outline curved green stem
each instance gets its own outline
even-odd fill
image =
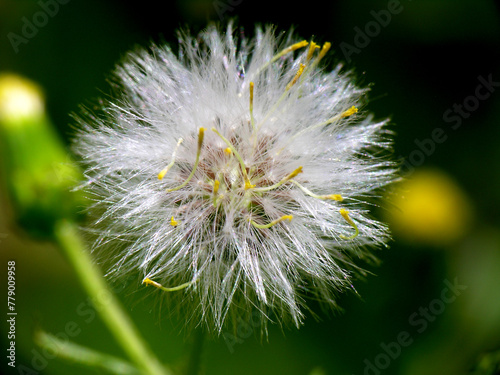
[[[198,375],[200,372],[202,356],[204,339],[205,336],[203,331],[201,329],[195,332],[195,336],[191,353],[186,371],[186,375]]]
[[[159,361],[150,350],[142,338],[129,317],[123,310],[119,302],[107,287],[103,277],[93,262],[76,225],[70,221],[62,220],[56,224],[55,235],[59,244],[64,251],[75,270],[79,279],[85,290],[92,299],[94,305],[101,318],[131,360],[144,374],[153,375],[172,375],[171,371],[163,367]]]
[[[52,334],[42,331],[38,331],[35,335],[34,339],[36,344],[41,347],[54,352],[59,358],[63,358],[69,361],[95,367],[116,375],[140,375],[139,370],[124,360],[107,354],[101,353],[91,349],[66,340],[62,340]]]

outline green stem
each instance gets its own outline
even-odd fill
[[[200,328],[195,334],[194,342],[192,347],[188,365],[187,366],[186,375],[198,375],[200,372],[202,352],[203,351],[204,333]]]
[[[59,358],[63,358],[74,362],[98,368],[117,375],[138,375],[140,374],[139,370],[127,362],[119,358],[113,356],[98,352],[92,349],[64,340],[62,340],[51,334],[41,331],[40,331],[35,334],[35,341],[38,346],[54,352]]]
[[[130,318],[123,310],[115,296],[111,293],[98,269],[94,264],[81,237],[77,226],[73,223],[62,219],[55,226],[55,237],[74,268],[81,283],[88,294],[92,299],[94,305],[101,318],[125,352],[142,372],[149,375],[168,375],[172,374],[170,370],[164,368],[142,339]]]

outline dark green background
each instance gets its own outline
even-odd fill
[[[309,316],[301,330],[270,326],[268,340],[260,340],[258,330],[231,352],[223,338],[206,342],[203,368],[205,374],[307,374],[318,365],[328,374],[363,374],[366,364],[382,352],[381,344],[393,342],[403,330],[410,334],[412,340],[381,374],[424,374],[471,373],[484,353],[500,351],[500,166],[500,94],[495,92],[455,130],[443,118],[444,112],[474,93],[480,76],[500,82],[500,8],[498,2],[487,0],[402,1],[402,9],[366,46],[350,56],[346,69],[353,69],[362,86],[373,83],[368,108],[379,118],[391,117],[396,136],[395,157],[406,158],[416,149],[415,140],[429,138],[434,128],[444,128],[447,138],[421,166],[438,168],[449,174],[464,189],[474,209],[474,221],[462,239],[444,248],[403,243],[396,238],[390,249],[377,252],[382,262],[379,267],[366,266],[374,275],[354,283],[361,297],[349,293],[338,301],[345,311],[338,314],[320,314],[321,322]],[[388,8],[388,1],[275,2],[246,0],[146,1],[127,2],[115,0],[72,0],[61,6],[57,14],[15,53],[7,37],[10,31],[20,35],[24,17],[30,19],[41,9],[35,0],[0,0],[0,73],[7,71],[20,74],[40,84],[45,91],[48,113],[66,142],[72,133],[70,113],[109,90],[106,80],[114,66],[127,51],[137,45],[148,45],[150,41],[176,43],[175,29],[189,25],[195,33],[202,30],[208,20],[226,22],[235,16],[247,35],[251,35],[255,23],[274,23],[281,31],[293,27],[302,38],[332,42],[331,63],[348,60],[339,47],[347,43],[355,47],[356,26],[362,29],[374,18],[370,12]],[[63,257],[51,244],[30,239],[13,222],[12,208],[2,186],[0,221],[0,276],[5,280],[7,259],[17,259],[17,302],[18,316],[17,362],[31,367],[34,345],[30,336],[36,327],[54,333],[64,332],[67,323],[74,321],[81,331],[73,341],[116,355],[123,355],[98,318],[82,313],[87,300]],[[162,360],[179,366],[189,351],[191,338],[177,331],[178,322],[163,318],[167,308],[127,288],[119,294],[144,336]],[[445,279],[452,281],[456,278],[469,287],[421,333],[409,321],[410,316],[441,296]],[[93,374],[92,370],[51,358],[42,374]],[[6,319],[0,317],[1,341],[5,342]],[[0,357],[1,367],[6,363],[3,353]]]

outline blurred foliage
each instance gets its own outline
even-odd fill
[[[500,345],[500,175],[499,171],[500,151],[500,95],[496,86],[490,96],[460,118],[460,127],[444,118],[446,112],[474,97],[481,77],[500,83],[500,16],[498,0],[403,0],[398,4],[402,10],[385,23],[379,20],[393,0],[339,1],[301,4],[240,0],[192,0],[164,2],[130,2],[114,0],[67,1],[15,51],[8,33],[23,36],[23,26],[42,10],[39,0],[1,0],[0,5],[0,72],[18,73],[39,84],[45,93],[48,116],[67,145],[73,132],[69,115],[82,104],[93,107],[93,99],[110,92],[106,79],[122,56],[136,45],[148,45],[151,41],[176,43],[175,29],[189,25],[195,34],[210,20],[224,23],[235,16],[246,34],[251,34],[255,23],[276,23],[278,30],[294,27],[301,37],[333,42],[330,64],[345,60],[345,69],[352,69],[361,85],[370,85],[368,109],[380,119],[390,115],[396,136],[395,159],[407,160],[419,150],[424,155],[404,171],[406,180],[417,180],[420,168],[432,168],[452,179],[454,188],[460,192],[460,201],[450,202],[436,227],[458,213],[463,203],[473,212],[464,231],[452,241],[418,242],[396,234],[390,249],[379,250],[380,267],[367,266],[372,275],[354,284],[359,294],[342,295],[339,303],[345,311],[333,314],[320,314],[321,322],[311,316],[300,330],[271,326],[268,337],[260,340],[258,328],[247,330],[236,344],[223,338],[207,341],[203,358],[205,374],[306,374],[310,373],[341,374],[493,374],[498,373]],[[51,375],[96,373],[41,353],[33,343],[33,330],[39,327],[54,334],[66,335],[68,322],[75,322],[80,330],[72,341],[117,356],[123,355],[103,327],[61,255],[51,244],[33,240],[15,224],[14,203],[6,197],[11,174],[1,167],[0,226],[1,265],[14,258],[17,263],[17,362]],[[138,327],[162,360],[181,367],[187,358],[192,339],[177,329],[181,324],[168,316],[168,307],[150,297],[132,280],[126,285],[113,285]],[[438,193],[431,200],[427,191],[420,197],[422,210],[415,218],[425,224],[425,213],[450,199],[446,183],[429,182]],[[425,154],[420,146],[438,127],[447,138]],[[443,291],[456,281],[465,287],[452,303],[443,303]],[[369,34],[364,47],[355,46],[359,31]],[[347,57],[341,47],[342,43],[356,47],[356,51]],[[411,344],[402,346],[397,339],[406,331]],[[392,204],[382,203],[378,215],[395,209]],[[6,342],[6,320],[0,323],[1,342]],[[0,279],[5,280],[6,266],[1,266]],[[393,343],[401,347],[399,353]]]

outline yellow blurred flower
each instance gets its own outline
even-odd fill
[[[412,242],[439,246],[449,244],[460,238],[467,232],[472,216],[472,210],[471,205],[466,195],[453,179],[444,172],[438,170],[422,169],[417,171],[399,185],[392,199],[393,207],[386,212],[392,230],[396,237]]]

